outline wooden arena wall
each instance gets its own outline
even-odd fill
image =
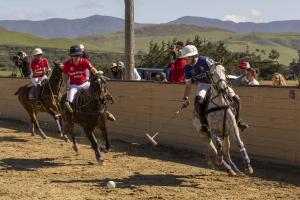
[[[206,148],[199,137],[192,124],[192,106],[184,110],[176,117],[175,112],[179,109],[184,87],[183,85],[175,84],[167,84],[148,82],[126,82],[110,81],[109,88],[116,100],[115,104],[109,106],[109,110],[116,116],[117,121],[113,123],[109,122],[109,130],[111,138],[118,138],[131,142],[146,143],[145,133],[153,134],[159,130],[159,133],[156,139],[160,144],[167,144],[177,147],[191,149],[202,153]],[[268,160],[272,160],[281,163],[300,165],[300,155],[299,151],[300,135],[300,90],[292,87],[283,88],[261,87],[236,87],[235,91],[241,97],[242,105],[242,118],[252,126],[241,135],[250,155]],[[19,103],[17,97],[13,94],[17,91],[18,87],[31,82],[27,79],[0,78],[0,118],[13,119],[29,122],[29,118]],[[52,118],[45,114],[40,114],[39,118],[43,123],[43,125],[55,131],[55,125]],[[234,142],[232,139],[232,146],[234,151],[238,151]],[[76,130],[82,132],[81,128]]]

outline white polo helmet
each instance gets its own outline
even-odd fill
[[[187,46],[183,47],[180,58],[184,58],[192,56],[194,56],[198,55],[198,51],[196,47],[193,45],[185,45]]]
[[[35,48],[33,51],[33,56],[41,54],[43,54],[43,53],[42,49],[38,48]]]

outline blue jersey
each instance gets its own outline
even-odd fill
[[[210,70],[210,66],[214,64],[215,63],[211,58],[204,56],[199,56],[197,62],[194,66],[190,65],[186,65],[184,70],[185,80],[191,80],[192,82],[205,83],[210,83],[209,79],[207,78],[205,74]]]

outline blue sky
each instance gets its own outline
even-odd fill
[[[231,20],[237,22],[245,21],[260,22],[266,22],[278,20],[287,20],[296,19],[300,20],[300,0],[212,0],[135,0],[135,21],[145,23],[161,23],[173,20],[183,16],[196,16],[221,19],[222,20]],[[38,20],[52,18],[66,18],[70,19],[87,17],[95,14],[112,16],[124,18],[124,0],[0,0],[1,5],[0,20],[8,19],[11,20],[15,19]]]

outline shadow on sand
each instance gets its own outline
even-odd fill
[[[152,175],[136,173],[135,174],[126,178],[120,179],[113,179],[116,183],[118,188],[128,188],[132,189],[136,188],[140,186],[160,186],[177,187],[196,188],[200,188],[200,185],[196,184],[190,184],[184,181],[187,179],[192,179],[196,177],[194,176],[189,176],[173,175],[169,174],[163,175]],[[112,179],[107,179],[99,180],[96,179],[92,180],[69,180],[65,181],[61,180],[54,180],[50,182],[57,183],[61,183],[65,184],[74,183],[85,183],[97,185],[102,187],[106,187],[107,182],[111,180]]]

